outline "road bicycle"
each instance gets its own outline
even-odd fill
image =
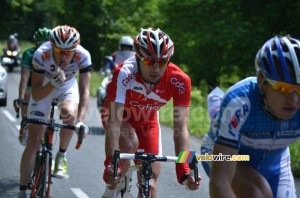
[[[179,157],[169,156],[156,155],[153,153],[144,153],[144,149],[138,149],[137,154],[121,153],[119,149],[114,150],[114,155],[112,159],[112,165],[115,179],[117,179],[117,175],[118,167],[120,159],[138,160],[142,162],[142,165],[136,165],[130,166],[127,172],[121,180],[117,187],[117,198],[134,198],[132,191],[131,193],[132,183],[131,185],[132,179],[132,175],[135,171],[139,172],[141,179],[141,185],[137,185],[138,191],[142,198],[151,198],[151,179],[153,175],[151,164],[156,161],[167,162],[176,162]],[[198,177],[198,162],[195,155],[190,165],[191,170],[190,174],[194,175],[195,181],[196,186],[199,184]]]
[[[57,104],[57,99],[54,99],[51,104],[51,107],[49,121],[47,121],[36,119],[29,119],[25,114],[21,122],[21,126],[19,138],[23,137],[26,124],[35,124],[47,126],[47,130],[45,131],[43,140],[42,141],[41,146],[36,155],[35,163],[34,168],[28,186],[32,188],[31,192],[30,197],[35,198],[50,198],[50,185],[52,182],[52,172],[51,174],[52,161],[53,155],[52,157],[53,136],[54,132],[58,132],[60,128],[70,129],[71,130],[75,130],[75,126],[71,125],[63,124],[55,122],[54,118],[54,108]],[[82,125],[79,130],[78,136],[78,140],[75,149],[79,149],[82,143],[84,132],[84,128]]]

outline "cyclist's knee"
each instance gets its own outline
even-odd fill
[[[271,188],[269,184],[265,178],[258,172],[247,163],[240,162],[237,166],[236,174],[235,175],[232,183],[232,187],[237,197],[256,197],[271,198],[273,197]]]
[[[37,152],[40,147],[42,140],[42,138],[35,136],[32,137],[28,136],[27,143],[26,148],[27,146],[27,150],[30,150],[32,152]]]

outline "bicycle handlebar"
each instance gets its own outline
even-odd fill
[[[26,125],[30,123],[33,124],[43,125],[48,126],[60,128],[64,128],[67,129],[76,131],[75,130],[75,126],[74,125],[70,125],[66,124],[58,123],[51,121],[50,122],[48,121],[37,119],[28,119],[26,115],[25,116],[24,114],[23,119],[21,123],[21,126],[19,138],[21,137],[21,139],[24,132],[23,127],[24,129]],[[78,150],[80,147],[82,143],[84,132],[84,128],[85,127],[81,126],[79,131],[78,138],[75,149]]]
[[[112,165],[115,167],[113,167],[115,181],[117,178],[117,172],[120,158],[121,159],[126,159],[139,160],[141,161],[150,163],[156,161],[175,162],[177,161],[178,157],[170,156],[154,155],[156,154],[150,153],[144,154],[140,153],[136,154],[122,153],[121,154],[119,149],[114,150],[114,154],[112,160]],[[198,185],[199,184],[198,173],[198,161],[195,154],[192,161],[189,165],[191,170],[193,170],[195,180],[195,184]]]
[[[19,99],[15,99],[13,102],[13,106],[15,107],[16,114],[16,118],[19,118],[20,110],[19,112],[20,106],[20,104],[24,105],[28,105],[28,102],[24,102],[22,99],[18,98]]]
[[[145,154],[134,154],[124,153],[120,153],[120,159],[129,159],[136,160],[155,161],[159,161],[176,162],[178,158],[179,157],[169,156],[155,155],[151,153]]]

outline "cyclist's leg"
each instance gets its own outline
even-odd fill
[[[121,153],[135,153],[138,147],[139,143],[135,130],[128,122],[122,122],[121,125],[120,130],[120,134],[119,145]],[[122,177],[126,174],[130,164],[130,160],[121,160],[120,162],[122,169]]]
[[[78,104],[76,101],[71,100],[67,100],[62,103],[61,110],[61,118],[64,124],[74,125],[76,116],[77,116]],[[66,150],[68,147],[74,133],[74,131],[73,130],[65,129],[61,129],[60,134],[60,149]]]
[[[153,153],[157,155],[161,155],[162,151],[161,138],[161,133],[159,124],[157,120],[153,121],[151,121],[139,123],[137,123],[139,127],[137,127],[136,132],[140,144],[139,145],[138,149],[144,149],[145,154],[146,153]],[[161,167],[161,162],[156,162],[151,164],[153,173],[154,174],[152,179],[151,180],[151,196],[155,198],[156,196],[157,198],[157,180],[160,173]],[[140,178],[138,178],[139,180],[140,182]]]
[[[256,170],[247,162],[237,162],[236,172],[232,183],[232,187],[237,197],[243,197],[248,198],[246,197],[267,198],[271,198],[273,197],[271,188],[266,179]]]
[[[20,172],[20,186],[27,186],[28,181],[30,177],[31,172],[33,168],[34,164],[35,155],[38,150],[40,146],[43,135],[44,135],[45,127],[41,126],[42,125],[29,124],[28,128],[29,130],[28,138],[26,147],[24,150],[21,161]],[[33,118],[37,119],[46,120],[50,110],[49,108],[51,103],[51,96],[49,96],[37,102],[32,99],[32,97],[30,98],[28,108],[28,118]]]
[[[45,127],[40,125],[30,124],[28,127],[29,131],[27,143],[22,156],[20,170],[20,186],[27,186],[28,182],[29,179],[34,166],[35,156],[36,153],[40,147],[41,142],[44,134],[43,131],[45,131]]]
[[[77,82],[76,84],[75,82],[72,87],[70,89],[66,90],[60,90],[59,93],[58,102],[58,106],[61,110],[61,111],[60,115],[64,124],[74,125],[75,123],[75,119],[77,115],[79,99]],[[59,178],[63,178],[68,175],[67,174],[67,164],[66,151],[70,143],[74,133],[74,130],[62,129],[60,131],[60,137],[59,150],[56,156],[55,161],[54,176]]]
[[[77,115],[78,107],[79,102],[78,87],[77,83],[75,83],[67,90],[60,90],[58,101],[58,106],[61,110],[61,114],[60,115],[64,124],[74,125],[75,123],[75,119]],[[68,147],[74,133],[74,131],[72,130],[65,129],[61,129],[60,134],[60,149],[66,150]]]
[[[277,198],[288,197],[297,197],[296,194],[295,185],[290,163],[290,156],[289,147],[287,147],[283,152],[279,158],[275,160],[265,168],[259,171],[268,181],[271,187],[273,193],[273,197]]]

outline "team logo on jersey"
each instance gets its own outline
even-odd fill
[[[138,87],[136,86],[132,89],[137,90],[143,90],[143,88],[142,87]]]
[[[236,128],[237,127],[239,123],[243,118],[246,114],[247,113],[249,113],[249,108],[247,104],[245,104],[247,103],[243,104],[242,108],[238,108],[235,112],[231,119],[231,123],[230,121],[232,127]]]
[[[50,58],[50,51],[46,51],[41,54],[41,59],[44,61],[49,58]]]
[[[128,77],[123,80],[122,83],[124,86],[127,86],[130,81],[134,79],[135,79],[137,73],[135,72],[131,74],[128,74]]]
[[[75,53],[74,58],[76,61],[80,61],[82,59],[82,55],[80,53],[76,52]]]
[[[131,106],[136,107],[142,110],[152,110],[157,111],[165,104],[160,104],[156,105],[150,104],[149,103],[146,105],[141,104],[137,101],[130,101],[130,105],[133,105]]]
[[[185,92],[184,83],[178,82],[177,78],[173,77],[174,78],[171,78],[170,82],[175,85],[178,89],[179,90],[179,94],[181,94]]]

